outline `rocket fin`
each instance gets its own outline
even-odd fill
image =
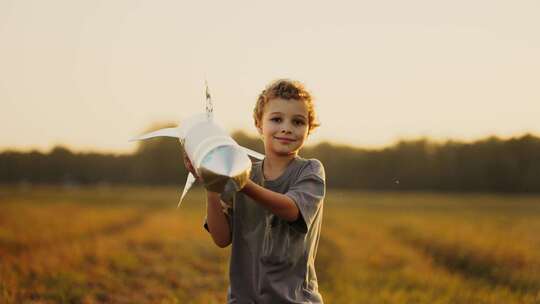
[[[173,128],[166,128],[155,131],[148,133],[142,135],[131,139],[130,142],[133,141],[143,140],[151,138],[164,136],[166,137],[181,138],[180,135],[179,128],[175,127]]]
[[[187,177],[185,186],[184,187],[183,192],[181,196],[180,200],[177,206],[177,208],[180,207],[182,201],[185,196],[196,180],[196,178],[192,175],[194,174],[189,173]]]
[[[260,153],[244,147],[241,147],[248,155],[256,159],[261,160],[265,158],[265,155]]]

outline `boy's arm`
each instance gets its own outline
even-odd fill
[[[220,194],[215,192],[207,191],[207,221],[208,229],[211,235],[214,242],[218,247],[223,248],[228,246],[231,242],[231,236],[229,224],[228,219],[224,213],[220,201]]]
[[[274,214],[283,219],[290,222],[295,222],[298,218],[300,213],[298,208],[294,201],[290,197],[267,189],[259,185],[248,179],[247,184],[240,190],[247,195]]]
[[[223,248],[227,246],[231,243],[231,238],[230,229],[227,217],[223,212],[220,200],[220,194],[218,193],[207,191],[207,226],[210,233],[215,244],[220,247]],[[184,152],[183,159],[186,169],[198,179],[199,178],[187,155]]]

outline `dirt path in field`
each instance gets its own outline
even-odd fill
[[[103,226],[98,229],[87,234],[79,237],[79,238],[83,239],[87,239],[98,238],[102,236],[111,236],[119,234],[142,225],[145,221],[147,219],[153,215],[147,211],[142,211],[124,221],[120,222],[111,223]]]
[[[504,256],[497,256],[487,249],[471,248],[464,244],[459,244],[449,243],[439,239],[432,239],[422,236],[408,227],[398,225],[390,229],[389,234],[395,237],[396,240],[411,248],[421,255],[432,261],[434,265],[451,273],[456,273],[467,279],[481,280],[490,286],[495,286],[500,285],[508,288],[514,292],[523,293],[530,293],[537,294],[540,290],[540,283],[520,276],[515,274],[523,271],[528,266],[525,258],[518,254],[508,254]]]
[[[0,255],[5,254],[17,255],[30,250],[34,251],[39,250],[49,250],[52,248],[71,244],[83,241],[87,241],[104,237],[113,237],[143,225],[146,220],[151,217],[155,211],[142,210],[124,220],[105,224],[95,229],[90,229],[80,234],[55,237],[54,239],[33,239],[29,240],[9,239],[0,239]],[[69,226],[64,228],[68,230]]]

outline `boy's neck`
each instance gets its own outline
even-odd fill
[[[296,157],[297,153],[289,155],[283,156],[270,155],[266,155],[263,164],[263,175],[266,180],[273,180],[281,176],[288,166]]]

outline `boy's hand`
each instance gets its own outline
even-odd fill
[[[196,171],[193,166],[189,158],[185,152],[184,151],[183,158],[184,164],[186,169],[198,180],[196,181],[202,182],[202,179],[197,175]]]

